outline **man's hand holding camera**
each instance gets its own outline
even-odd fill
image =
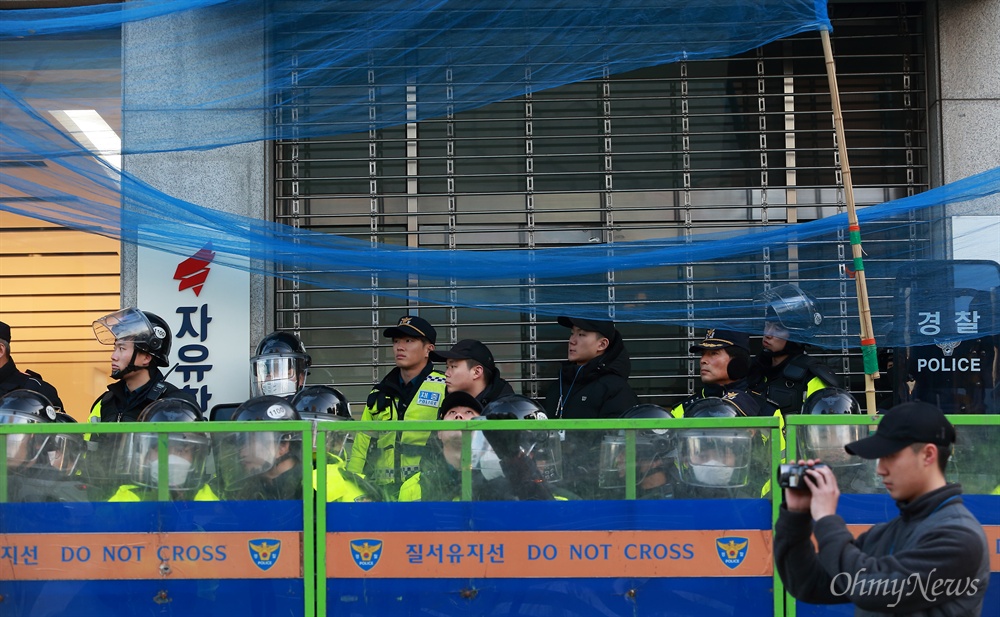
[[[792,466],[782,466],[780,485],[786,488],[784,492],[786,506],[790,512],[810,512],[813,520],[818,520],[826,516],[835,514],[840,493],[833,471],[818,459],[798,460],[798,467],[805,467],[801,474],[801,484],[796,488],[797,482],[788,482],[786,478],[786,469]],[[793,468],[792,474],[796,473]]]

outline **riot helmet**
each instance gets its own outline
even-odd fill
[[[50,423],[56,421],[58,412],[46,396],[31,390],[19,389],[9,392],[0,398],[0,424],[25,424]],[[51,435],[42,434],[8,434],[7,438],[7,464],[12,469],[24,469],[36,465],[47,450]]]
[[[252,396],[256,397],[264,395],[289,396],[293,395],[303,387],[311,364],[311,358],[302,342],[293,334],[281,331],[276,331],[264,337],[257,346],[255,355],[250,360],[251,392]]]
[[[658,472],[667,473],[669,463],[673,458],[673,445],[670,429],[662,428],[636,430],[635,446],[636,483],[641,486],[645,480]],[[625,454],[626,444],[625,431],[617,431],[604,437],[601,444],[599,487],[608,489],[625,487]],[[661,419],[668,421],[674,419],[664,408],[652,404],[640,404],[629,409],[620,417],[631,419]]]
[[[274,432],[241,432],[220,434],[217,456],[219,474],[227,491],[238,490],[243,483],[258,477],[273,477],[282,473],[282,462],[293,459],[302,460],[301,431],[278,431]],[[235,422],[301,420],[300,416],[288,400],[280,396],[265,395],[252,398],[240,405],[234,415]]]
[[[558,431],[538,431],[530,430],[521,432],[519,437],[521,450],[534,461],[536,467],[544,479],[549,482],[559,482],[563,477],[561,441]],[[524,420],[548,420],[543,408],[536,400],[520,395],[509,395],[490,402],[483,410],[483,417],[488,419],[501,418],[514,418]]]
[[[86,450],[86,442],[82,434],[58,434],[52,435],[47,447],[46,455],[50,467],[65,476],[73,476]],[[75,419],[67,413],[58,412],[55,422],[60,423],[76,423]]]
[[[863,464],[863,460],[847,453],[843,446],[868,436],[868,427],[864,425],[805,425],[798,427],[800,450],[804,458],[819,459],[832,467],[843,467]],[[803,405],[802,413],[809,415],[861,415],[861,409],[859,404],[849,391],[839,388],[829,387],[818,390],[809,396]]]
[[[339,390],[327,385],[316,385],[303,388],[292,398],[291,403],[302,419],[313,422],[313,452],[316,448],[317,422],[348,421],[352,419],[349,403],[347,399]],[[345,443],[349,435],[347,432],[329,431],[326,435],[326,448],[328,453],[340,455],[345,451]]]
[[[168,485],[171,491],[196,491],[204,485],[206,474],[206,465],[211,453],[211,442],[208,434],[196,432],[172,432],[166,434]],[[160,469],[158,454],[159,433],[132,433],[123,436],[118,442],[112,461],[113,471],[120,477],[135,485],[153,489],[158,488]],[[178,398],[164,398],[153,402],[142,411],[137,420],[141,423],[198,422],[205,420],[201,410],[194,402]]]
[[[819,309],[817,300],[794,284],[782,284],[767,290],[755,297],[754,302],[755,309],[764,316],[766,322],[775,324],[788,333],[808,334],[813,332],[822,324],[823,316]]]
[[[748,483],[752,439],[754,434],[753,429],[713,428],[699,429],[683,429],[675,431],[679,472],[681,480],[691,486],[718,488],[736,488],[744,486]],[[735,404],[725,399],[708,397],[687,407],[685,418],[735,418],[743,415]]]
[[[93,322],[93,330],[99,342],[106,345],[114,345],[120,341],[132,342],[133,348],[132,355],[126,367],[112,371],[112,378],[119,379],[139,368],[134,365],[138,351],[151,355],[151,366],[165,367],[169,365],[169,356],[172,338],[169,327],[163,319],[155,314],[130,307],[107,315]]]

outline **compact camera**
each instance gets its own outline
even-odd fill
[[[780,464],[778,481],[780,487],[796,489],[808,491],[810,490],[804,479],[805,472],[809,469],[827,467],[827,465],[820,463],[811,466],[789,463],[789,464]]]

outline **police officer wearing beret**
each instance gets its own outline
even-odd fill
[[[35,391],[46,397],[55,407],[62,408],[62,404],[55,387],[43,380],[41,375],[30,370],[20,371],[15,364],[10,352],[11,340],[11,330],[8,324],[0,321],[0,397],[15,390],[24,389]]]
[[[395,366],[372,390],[368,396],[361,420],[366,421],[378,421],[435,420],[445,395],[447,377],[435,368],[429,357],[436,343],[436,329],[422,317],[407,315],[400,318],[396,326],[385,329],[382,335],[391,339],[395,362]],[[406,479],[419,471],[419,463],[429,435],[426,431],[390,431],[356,434],[347,466],[349,472],[361,475],[384,492],[383,498],[388,501],[396,501],[400,487]]]

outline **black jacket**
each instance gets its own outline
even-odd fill
[[[800,413],[811,381],[817,377],[825,387],[840,387],[840,380],[832,370],[818,359],[800,350],[791,354],[777,366],[772,366],[773,354],[766,350],[758,355],[751,364],[747,390],[757,398],[766,415],[770,415],[776,409],[780,409],[784,415]]]
[[[150,380],[145,384],[133,392],[128,391],[123,380],[119,380],[109,385],[106,391],[93,403],[90,416],[92,421],[99,411],[100,422],[128,422],[137,421],[138,417],[145,408],[154,401],[164,398],[182,398],[197,404],[196,399],[187,392],[165,381],[164,374],[156,367],[149,367]]]
[[[774,547],[775,563],[787,591],[801,601],[817,604],[854,603],[856,616],[875,616],[901,614],[920,616],[980,616],[990,574],[989,553],[983,528],[963,504],[960,485],[949,484],[907,503],[897,502],[901,516],[875,526],[855,539],[839,515],[826,516],[813,524],[810,514],[790,512],[783,504],[776,525]],[[814,547],[810,533],[815,533],[819,553]]]
[[[621,417],[624,412],[638,404],[639,400],[627,382],[631,369],[631,363],[620,334],[616,332],[614,339],[603,354],[581,366],[566,360],[562,363],[559,377],[549,389],[545,399],[545,410],[550,418],[582,419],[613,418]]]
[[[498,399],[515,394],[511,385],[505,380],[495,375],[491,384],[476,397],[477,401],[485,408],[490,403]]]
[[[63,405],[58,395],[56,388],[43,380],[41,375],[29,370],[22,372],[18,370],[12,358],[8,358],[8,362],[0,369],[0,397],[14,390],[25,389],[37,392],[47,397],[53,405],[62,409]]]

